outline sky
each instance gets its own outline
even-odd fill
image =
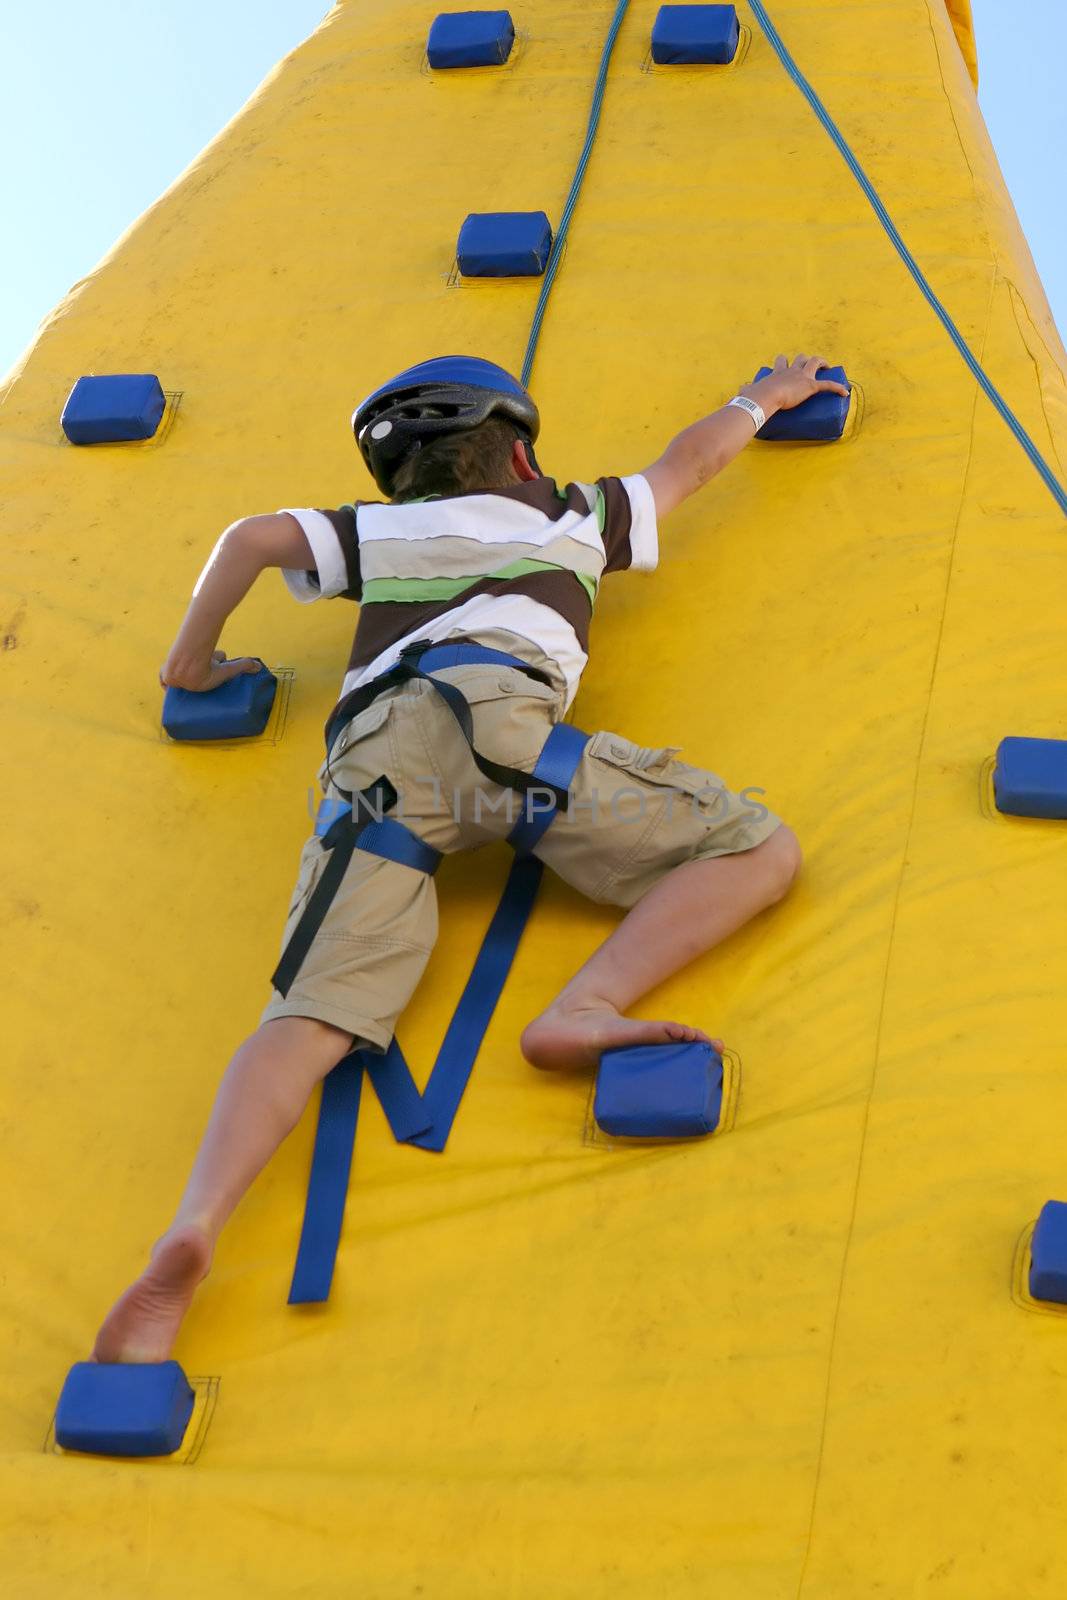
[[[330,8],[329,0],[50,0],[48,5],[10,2],[0,25],[0,137],[7,154],[0,186],[5,222],[0,301],[0,375],[24,351],[39,323],[75,282],[89,273],[120,235],[236,112],[278,60],[311,32]],[[980,66],[980,100],[1004,173],[1061,331],[1067,337],[1067,206],[1064,193],[1064,154],[1067,150],[1067,101],[1059,83],[1067,47],[1067,0],[1030,0],[1024,9],[1006,0],[973,0]],[[455,0],[443,0],[442,9],[463,9]],[[438,7],[428,0],[427,19]]]

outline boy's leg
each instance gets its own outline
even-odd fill
[[[601,732],[590,740],[572,784],[570,809],[553,822],[537,852],[553,870],[592,899],[630,908],[626,918],[522,1036],[523,1053],[538,1067],[594,1066],[604,1048],[615,1046],[708,1038],[700,1029],[679,1022],[630,1020],[621,1014],[654,987],[787,894],[801,862],[794,834],[762,805],[731,792],[715,774],[680,761],[674,749],[646,749],[617,734]]]
[[[208,1270],[217,1234],[247,1188],[298,1121],[315,1086],[351,1050],[354,1036],[383,1050],[425,967],[438,928],[433,880],[420,871],[356,853],[288,996],[274,995],[257,1031],[237,1050],[222,1080],[208,1127],[174,1221],[155,1246],[149,1266],[108,1314],[93,1351],[99,1361],[158,1361],[167,1358],[196,1287]],[[482,782],[448,710],[420,683],[379,699],[341,734],[319,775],[326,794],[338,795],[329,778],[349,792],[360,791],[386,772],[403,799],[396,813],[418,835],[445,853],[502,835],[511,823],[493,810],[480,828],[471,794]],[[471,697],[479,746],[502,763],[533,762],[551,724],[554,692],[498,668],[467,667],[444,673]],[[325,864],[324,847],[314,838],[305,844],[295,896],[281,942],[284,948]]]
[[[97,1336],[92,1358],[100,1361],[153,1362],[167,1359],[196,1288],[210,1267],[214,1245],[221,1228],[249,1186],[299,1120],[316,1085],[352,1048],[353,1034],[311,1018],[288,1016],[265,1021],[236,1051],[221,1082],[207,1128],[174,1220],[155,1246],[148,1267],[112,1308]]]
[[[217,1235],[244,1193],[301,1116],[315,1087],[358,1041],[383,1050],[389,1043],[395,1022],[421,977],[436,935],[436,900],[432,879],[420,871],[356,851],[286,996],[275,991],[257,1029],[236,1051],[222,1079],[207,1128],[174,1220],[155,1246],[148,1268],[112,1308],[98,1335],[93,1355],[103,1361],[158,1361],[167,1358],[196,1287],[208,1271]],[[340,782],[351,791],[361,790],[383,772],[393,773],[392,707],[376,706],[345,738],[344,755],[334,755]],[[304,844],[296,890],[281,941],[284,950],[324,869],[329,854],[314,836]],[[411,824],[425,834],[421,818]]]
[[[639,900],[614,932],[522,1035],[522,1050],[531,1064],[546,1068],[595,1066],[603,1049],[625,1045],[702,1039],[710,1037],[699,1028],[675,1022],[634,1020],[620,1014],[658,984],[727,937],[762,910],[784,897],[799,867],[800,849],[792,832],[782,825],[765,841],[741,853],[690,861],[673,869]]]

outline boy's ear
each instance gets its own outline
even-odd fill
[[[536,480],[540,475],[529,459],[526,446],[523,440],[517,439],[513,442],[512,455],[512,466],[520,482],[528,482]]]

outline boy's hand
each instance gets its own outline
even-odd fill
[[[658,516],[663,516],[722,470],[753,438],[752,417],[743,409],[726,405],[677,434],[660,458],[643,472],[651,488]],[[784,354],[777,355],[772,372],[740,389],[740,394],[758,403],[768,419],[781,409],[791,409],[821,391],[829,391],[848,397],[850,388],[834,379],[816,377],[816,373],[827,365],[821,357],[798,355],[791,365]]]
[[[211,651],[210,659],[193,656],[173,649],[159,673],[159,682],[163,688],[173,686],[196,692],[208,692],[236,676],[259,671],[265,664],[258,658],[235,658],[228,661],[224,650]]]
[[[798,355],[791,365],[784,354],[779,354],[775,359],[773,371],[763,378],[740,389],[741,394],[758,402],[768,417],[777,410],[794,408],[819,391],[835,392],[847,398],[850,392],[846,386],[834,380],[817,378],[816,373],[827,364],[821,357]]]

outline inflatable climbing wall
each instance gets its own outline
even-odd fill
[[[850,1600],[875,1595],[997,1600],[1062,1596],[1065,1314],[1028,1294],[1027,1233],[1045,1200],[1066,1196],[1067,823],[1005,817],[991,803],[989,765],[1001,737],[1067,735],[1061,627],[1067,604],[1067,525],[1054,497],[915,282],[863,190],[746,2],[733,61],[716,66],[652,60],[653,0],[519,0],[506,62],[462,71],[429,67],[430,2],[342,0],[191,167],[58,307],[3,390],[3,969],[6,975],[3,1254],[2,1582],[18,1598],[297,1595],[438,1600]],[[61,1454],[49,1425],[62,1379],[172,1213],[224,1064],[266,1004],[320,750],[355,619],[348,603],[301,609],[269,572],[225,629],[222,646],[286,670],[267,732],[246,744],[176,745],[162,735],[157,674],[218,531],[243,514],[373,495],[348,428],[353,402],[405,364],[460,350],[519,369],[543,279],[465,277],[455,249],[467,213],[543,211],[557,229],[584,141],[605,39],[621,12],[597,131],[545,314],[530,381],[543,413],[541,464],[560,481],[641,470],[680,427],[719,405],[781,349],[842,362],[855,386],[846,435],[836,444],[758,444],[664,525],[659,571],[605,584],[575,722],[669,745],[766,794],[807,850],[793,898],[645,1002],[724,1034],[731,1052],[722,1130],[697,1143],[625,1148],[594,1129],[585,1078],[537,1076],[517,1051],[518,1030],[615,922],[556,883],[544,889],[444,1154],[398,1145],[366,1093],[333,1292],[324,1306],[286,1305],[315,1127],[313,1108],[234,1216],[176,1350],[198,1396],[183,1449],[154,1463]],[[770,15],[969,349],[1055,477],[1067,442],[1064,353],[979,115],[967,0],[773,0]],[[441,870],[441,943],[400,1035],[420,1081],[433,1058],[509,865],[503,847]],[[157,373],[167,410],[147,442],[73,447],[58,422],[76,378]]]

